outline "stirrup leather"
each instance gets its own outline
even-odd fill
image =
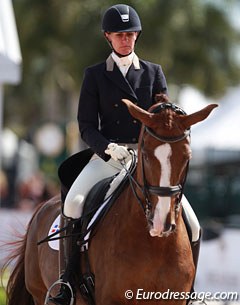
[[[46,295],[44,305],[49,305],[48,301],[50,296],[50,293],[54,286],[59,285],[59,284],[62,285],[66,285],[69,289],[71,293],[71,296],[70,305],[73,305],[74,303],[74,295],[73,290],[69,282],[65,282],[61,279],[58,279],[60,280],[55,281],[49,288]]]

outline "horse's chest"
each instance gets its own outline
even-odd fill
[[[179,280],[191,277],[194,269],[191,250],[188,239],[186,243],[182,242],[181,247],[173,241],[165,243],[160,243],[160,238],[155,238],[156,244],[146,243],[148,242],[142,244],[133,242],[124,247],[119,246],[111,255],[111,260],[115,266],[114,270],[119,270],[126,279],[132,278],[136,278],[138,282],[142,281],[144,283],[153,281],[155,284],[160,278],[160,281],[170,275]],[[159,241],[160,245],[157,245]]]
[[[93,271],[95,273],[96,285],[96,290],[100,294],[99,297],[105,301],[110,298],[115,298],[108,304],[113,304],[115,300],[122,300],[118,304],[124,304],[125,300],[124,295],[125,291],[129,290],[133,291],[135,296],[139,290],[149,292],[155,291],[164,292],[168,290],[179,292],[190,291],[192,284],[194,273],[194,269],[190,245],[187,237],[179,243],[176,235],[165,239],[151,237],[146,233],[142,233],[140,237],[136,238],[129,238],[129,235],[121,235],[124,236],[120,243],[116,233],[115,239],[108,239],[108,243],[101,254],[97,256],[98,260]],[[109,295],[109,291],[114,291],[114,295]],[[155,299],[151,304],[157,304]],[[136,303],[130,304],[140,304],[135,299]]]

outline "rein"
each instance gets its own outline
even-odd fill
[[[149,194],[152,194],[163,197],[172,197],[177,196],[176,198],[175,209],[177,213],[180,207],[181,199],[183,194],[183,190],[187,175],[189,163],[189,161],[187,165],[183,181],[176,185],[167,187],[155,186],[148,185],[146,178],[145,171],[143,153],[142,155],[141,161],[142,169],[143,186],[140,185],[132,176],[129,171],[125,168],[128,172],[129,182],[130,180],[130,185],[137,200],[141,207],[142,207],[147,218],[151,214],[152,208],[152,204],[149,199]],[[168,143],[175,143],[183,140],[190,135],[190,129],[188,129],[182,134],[178,136],[172,137],[167,137],[156,134],[152,129],[144,125],[144,129],[141,144],[141,151],[144,147],[144,138],[143,140],[144,133],[147,133],[156,139],[161,142]],[[164,109],[171,109],[175,112],[182,115],[187,115],[181,108],[174,104],[170,103],[162,103],[152,110],[152,113],[157,113]],[[133,184],[138,187],[144,196],[145,202],[144,204],[140,197],[139,197]],[[131,152],[132,156],[136,159],[135,153]]]

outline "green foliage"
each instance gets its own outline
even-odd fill
[[[3,274],[1,269],[0,271],[0,305],[6,305],[6,293],[5,289],[7,282],[9,274],[9,273],[6,269],[4,273]]]
[[[109,46],[105,43],[101,30],[101,17],[105,9],[120,1],[101,0],[13,0],[23,58],[23,80],[19,86],[7,88],[7,102],[5,106],[5,117],[6,123],[21,125],[27,130],[31,125],[44,119],[63,120],[67,121],[71,118],[75,119],[76,113],[72,111],[72,100],[76,104],[85,67],[103,60],[109,55]],[[193,0],[131,0],[120,2],[131,5],[136,8],[142,20],[143,32],[137,44],[136,51],[141,58],[161,64],[169,83],[179,86],[186,84],[191,84],[203,91],[206,95],[215,96],[222,94],[228,86],[239,83],[240,74],[239,64],[232,55],[234,46],[239,43],[240,35],[230,24],[223,9],[213,5],[211,1]]]
[[[0,305],[6,305],[6,296],[4,288],[1,288],[0,286]]]

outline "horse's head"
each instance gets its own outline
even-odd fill
[[[167,96],[160,97],[165,101],[154,105],[147,111],[140,108],[131,102],[124,99],[123,101],[127,106],[131,115],[142,123],[142,129],[139,139],[138,156],[137,180],[142,192],[139,196],[144,203],[146,216],[149,226],[149,231],[151,236],[167,236],[175,229],[182,193],[183,186],[186,178],[189,161],[191,157],[190,140],[190,127],[194,124],[204,120],[217,105],[212,104],[195,113],[188,115],[179,107],[174,104],[168,102]]]

